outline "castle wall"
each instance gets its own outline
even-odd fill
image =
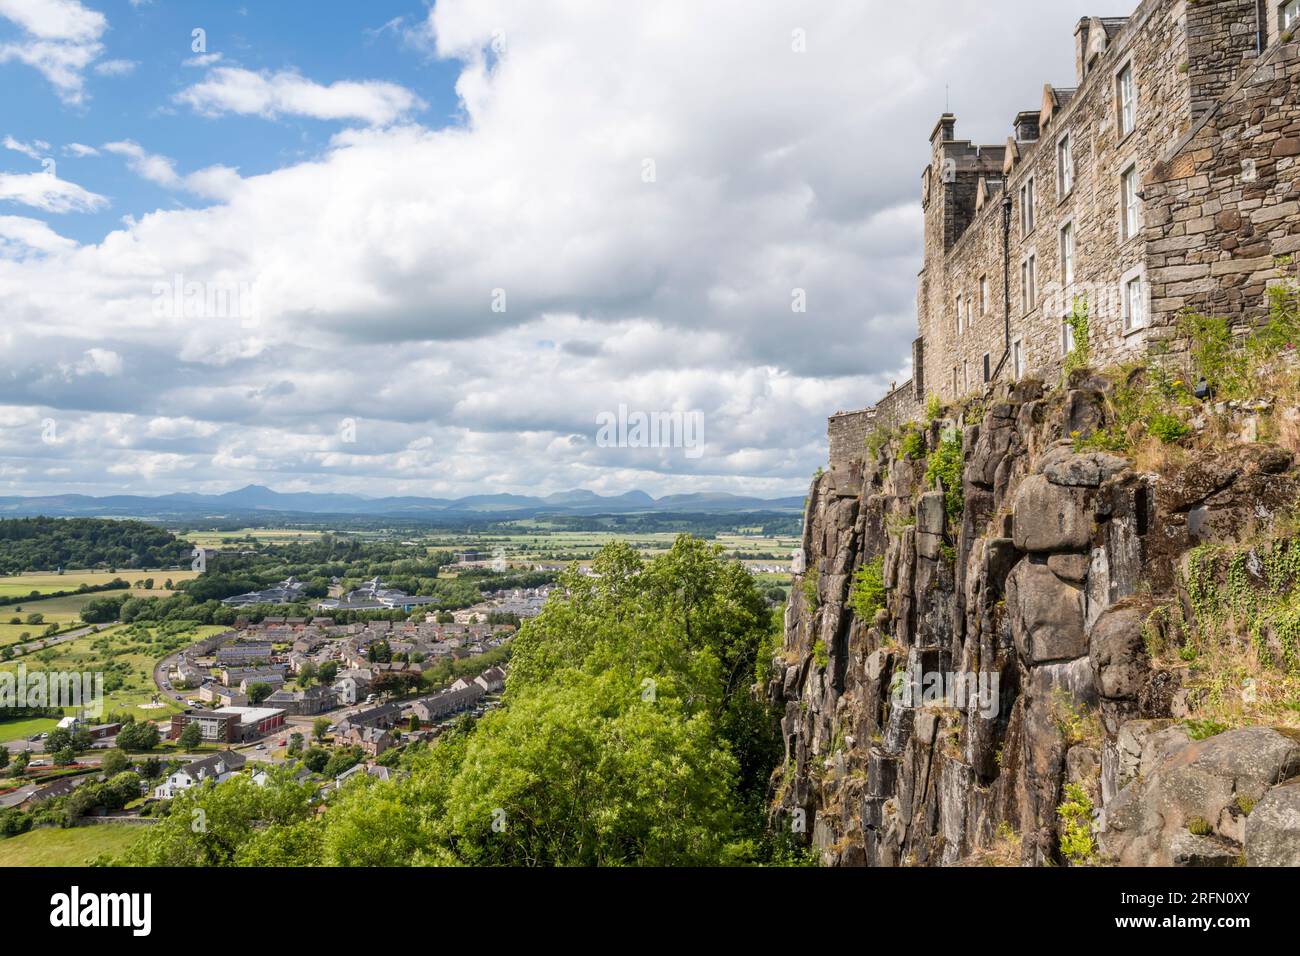
[[[1300,254],[1300,45],[1291,43],[1272,47],[1254,70],[1226,93],[1214,112],[1197,125],[1151,170],[1146,187],[1149,218],[1153,227],[1147,243],[1147,257],[1152,279],[1153,310],[1161,324],[1171,324],[1182,309],[1249,320],[1265,311],[1267,285],[1276,278],[1275,257]]]
[[[1004,147],[976,146],[956,138],[955,118],[945,116],[932,139],[932,161],[923,178],[925,217],[925,264],[918,281],[918,323],[924,346],[924,391],[951,400],[982,389],[990,378],[1011,378],[1016,371],[1009,345],[1019,342],[1022,374],[1050,380],[1058,375],[1069,344],[1065,323],[1077,299],[1087,302],[1093,363],[1112,364],[1143,354],[1181,305],[1178,286],[1152,285],[1151,269],[1169,264],[1160,242],[1183,238],[1184,222],[1194,218],[1207,244],[1230,242],[1234,227],[1189,210],[1151,207],[1151,196],[1139,191],[1138,229],[1125,229],[1122,175],[1132,166],[1140,183],[1150,185],[1153,168],[1207,115],[1215,123],[1217,105],[1256,62],[1258,44],[1277,37],[1277,9],[1270,2],[1264,19],[1257,19],[1255,0],[1145,0],[1127,20],[1084,19],[1078,28],[1077,90],[1047,88],[1041,114],[1028,110],[1016,118],[1014,137]],[[1131,65],[1136,91],[1136,120],[1130,133],[1121,136],[1118,76]],[[1068,136],[1073,160],[1073,183],[1064,188],[1059,145]],[[1072,277],[1065,274],[1062,231],[1069,226],[1074,242]],[[1033,181],[1033,228],[1023,229],[1026,186]],[[1004,244],[1004,196],[1011,196],[1010,230]],[[1217,300],[1241,309],[1244,299],[1220,296]],[[1134,279],[1137,303],[1129,302],[1128,287]],[[1032,262],[1033,280],[1026,283],[1026,265]]]

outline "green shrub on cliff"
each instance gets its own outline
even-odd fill
[[[854,575],[850,591],[850,604],[856,617],[865,624],[870,625],[877,612],[884,606],[885,596],[885,588],[883,580],[883,556],[862,566]]]
[[[1089,315],[1086,297],[1075,297],[1071,314],[1066,320],[1073,338],[1073,348],[1063,361],[1063,371],[1067,376],[1074,370],[1088,367],[1091,359],[1089,327]]]
[[[944,492],[945,508],[949,517],[955,521],[961,517],[964,507],[962,484],[963,456],[962,437],[959,431],[954,428],[945,432],[936,451],[929,460],[926,472],[926,479],[932,486],[941,487]]]
[[[900,443],[900,452],[902,456],[914,461],[923,459],[926,453],[924,437],[915,426],[910,424],[904,428]]]
[[[1086,865],[1095,859],[1097,848],[1091,832],[1092,819],[1094,808],[1091,799],[1083,788],[1076,784],[1067,784],[1064,789],[1065,800],[1056,808],[1061,821],[1059,848],[1062,855],[1071,865]]]

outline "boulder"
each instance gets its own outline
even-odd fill
[[[1129,460],[1113,455],[1099,452],[1075,454],[1068,445],[1056,445],[1042,456],[1038,471],[1053,484],[1075,487],[1097,488],[1129,467]]]
[[[1245,831],[1245,849],[1247,866],[1300,866],[1300,776],[1270,789],[1248,814]]]
[[[1089,651],[1098,689],[1102,697],[1112,699],[1136,699],[1148,677],[1149,661],[1143,637],[1143,629],[1146,617],[1145,609],[1134,606],[1116,605],[1101,614],[1089,629]]]
[[[1124,866],[1169,866],[1195,859],[1221,860],[1229,849],[1234,860],[1239,849],[1225,834],[1222,820],[1231,819],[1230,807],[1261,800],[1276,784],[1300,774],[1300,741],[1290,734],[1261,726],[1228,731],[1211,738],[1179,745],[1156,760],[1152,739],[1147,740],[1138,776],[1116,796],[1106,810],[1106,828],[1100,839],[1102,852]],[[1228,847],[1189,839],[1185,836],[1212,837],[1232,845]],[[1188,827],[1199,820],[1211,832],[1191,834]],[[1270,818],[1268,811],[1256,826],[1262,833]],[[1248,840],[1253,822],[1247,822]]]
[[[1080,658],[1088,654],[1088,641],[1084,629],[1082,591],[1058,578],[1045,563],[1026,558],[1016,565],[1007,580],[1007,606],[1011,616],[1011,631],[1017,650],[1027,664],[1036,664]]]
[[[1030,552],[1088,552],[1093,534],[1092,494],[1087,488],[1053,484],[1043,475],[1030,475],[1020,483],[1013,508],[1013,539],[1017,548]]]

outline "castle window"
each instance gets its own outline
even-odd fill
[[[1074,330],[1070,322],[1070,317],[1066,316],[1062,321],[1062,356],[1067,356],[1074,350],[1075,346]]]
[[[1141,267],[1125,274],[1121,281],[1123,316],[1123,330],[1125,334],[1144,328],[1147,323],[1147,308],[1145,283]]]
[[[1133,68],[1131,62],[1123,68],[1118,75],[1117,82],[1119,133],[1121,139],[1127,136],[1134,131],[1136,120],[1136,89],[1134,83]]]
[[[959,394],[958,385],[958,368],[953,366],[952,373],[952,395],[954,398]]]
[[[1023,309],[1026,314],[1032,311],[1036,305],[1036,255],[1031,254],[1022,264],[1021,283],[1022,291]]]
[[[1058,184],[1060,197],[1064,197],[1072,191],[1074,180],[1074,167],[1071,137],[1067,134],[1061,138],[1058,144]]]
[[[980,315],[987,315],[989,303],[988,295],[989,291],[987,277],[981,277],[979,285],[980,303]]]
[[[962,295],[958,294],[956,298],[956,310],[957,324],[956,322],[958,336],[963,333],[963,316],[962,305],[963,307]]]
[[[1122,234],[1124,241],[1136,237],[1140,227],[1139,214],[1138,182],[1136,166],[1131,166],[1122,173],[1121,182]]]
[[[1075,242],[1073,223],[1068,223],[1061,228],[1060,241],[1062,276],[1063,285],[1068,287],[1074,283],[1074,264]]]
[[[1033,231],[1035,224],[1035,180],[1031,177],[1020,187],[1020,209],[1022,236],[1027,236]]]
[[[983,380],[986,384],[990,381],[991,375],[991,357],[990,353],[985,353],[982,360],[983,372]]]
[[[1018,339],[1012,343],[1011,355],[1013,380],[1018,380],[1023,376],[1025,369],[1025,357],[1023,344],[1022,340]]]
[[[970,381],[969,362],[964,359],[962,364],[963,390],[965,392],[969,392],[971,385]]]
[[[1279,21],[1283,31],[1290,31],[1300,27],[1300,0],[1290,0],[1290,2],[1285,3],[1280,10]]]

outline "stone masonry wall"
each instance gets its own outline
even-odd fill
[[[919,280],[919,326],[924,345],[925,390],[950,400],[985,387],[985,368],[994,376],[1008,351],[1003,297],[1009,290],[1011,339],[1021,343],[1023,374],[1049,378],[1058,374],[1066,349],[1064,321],[1078,296],[1088,301],[1093,360],[1105,365],[1141,354],[1164,333],[1150,331],[1171,314],[1150,280],[1152,246],[1171,236],[1171,222],[1145,195],[1138,231],[1124,234],[1121,178],[1130,165],[1149,183],[1153,167],[1186,137],[1200,116],[1217,114],[1215,105],[1254,64],[1259,34],[1253,0],[1145,0],[1126,21],[1087,19],[1080,24],[1080,64],[1088,64],[1076,90],[1048,87],[1039,124],[1020,116],[1019,135],[1004,147],[976,146],[956,138],[955,119],[946,116],[936,129],[925,201],[925,266]],[[1136,123],[1128,136],[1119,133],[1117,75],[1131,63],[1137,91]],[[1122,285],[1134,277],[1143,281],[1145,323],[1127,330]],[[1063,189],[1058,144],[1068,135],[1075,170],[1071,189]],[[1074,234],[1073,282],[1066,284],[1061,231],[1069,224]],[[1022,188],[1034,181],[1034,228],[1022,230]],[[1003,196],[1012,196],[1009,256],[1004,256]],[[1212,221],[1206,240],[1221,244],[1233,231]],[[1021,266],[1033,259],[1035,296],[1029,299]],[[1009,358],[1001,370],[1004,379],[1015,371]]]
[[[1264,310],[1268,283],[1276,281],[1275,258],[1300,253],[1300,45],[1292,43],[1272,46],[1260,62],[1231,89],[1204,120],[1188,132],[1151,171],[1145,185],[1148,217],[1152,225],[1146,251],[1151,277],[1153,311],[1158,324],[1170,324],[1185,307],[1206,314],[1234,316],[1247,321]]]

